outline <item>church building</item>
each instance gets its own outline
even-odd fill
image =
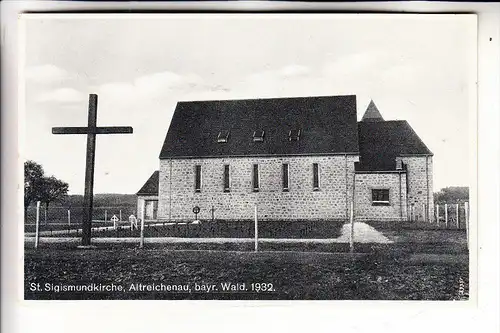
[[[361,121],[357,121],[356,95],[332,96],[178,102],[159,156],[159,170],[153,173],[138,193],[138,211],[145,207],[145,220],[176,221],[190,221],[194,220],[193,207],[199,207],[198,220],[252,220],[256,204],[259,220],[347,220],[353,207],[355,221],[377,220],[386,221],[429,220],[433,215],[432,158],[433,154],[405,120],[384,120],[372,100]]]

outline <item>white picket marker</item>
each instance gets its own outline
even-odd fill
[[[35,248],[37,248],[39,243],[39,231],[40,213],[40,201],[37,201],[36,208],[36,217],[35,236]]]
[[[456,224],[458,230],[460,228],[459,219],[459,205],[457,202],[456,207]]]
[[[143,203],[141,207],[141,216],[140,218],[141,222],[140,239],[140,248],[143,248],[144,244],[144,229],[145,211],[145,204]]]
[[[445,226],[447,229],[448,225],[448,206],[446,203],[444,208],[445,210]]]
[[[105,210],[104,215],[104,219],[106,223],[107,220],[107,210]]]
[[[468,206],[468,202],[465,202],[464,205],[465,214],[466,230],[467,244],[467,248],[469,248],[469,217]]]
[[[122,219],[122,210],[119,210],[119,220],[121,223]]]
[[[350,210],[350,249],[350,253],[353,253],[354,251],[354,203],[355,202],[351,201]]]
[[[116,231],[117,227],[118,217],[115,215],[113,215],[111,219],[112,223],[113,221],[113,226]]]
[[[68,222],[69,227],[71,224],[71,213],[69,209],[67,210]]]
[[[257,209],[257,205],[255,205],[254,210],[254,247],[255,252],[259,251],[258,250],[258,226]]]

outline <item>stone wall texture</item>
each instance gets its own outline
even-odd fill
[[[199,206],[201,210],[197,218],[211,219],[213,206],[215,219],[249,220],[254,218],[254,205],[257,204],[259,220],[346,219],[349,215],[349,203],[352,198],[353,188],[354,162],[358,161],[358,156],[348,155],[336,155],[334,156],[272,157],[250,158],[252,157],[160,160],[159,201],[158,217],[162,220],[190,220],[194,218],[192,207]],[[282,163],[289,163],[289,191],[284,193],[282,186]],[[252,173],[253,164],[259,164],[260,187],[259,192],[253,192]],[[202,192],[195,193],[195,165],[202,165]],[[225,163],[230,165],[230,192],[223,192],[223,172]],[[313,191],[313,163],[319,163],[320,187],[318,191]]]
[[[425,221],[434,220],[433,180],[433,165],[432,156],[409,156],[407,157],[401,157],[401,159],[407,166],[408,190],[408,214],[413,216],[413,220]]]
[[[393,221],[407,220],[406,203],[407,203],[406,182],[406,174],[402,172],[400,173],[357,173],[355,177],[355,213],[356,221],[376,220]],[[372,189],[389,189],[389,205],[385,206],[375,206],[372,202]]]
[[[353,194],[353,186],[355,182],[355,220],[407,220],[413,213],[413,218],[420,220],[432,218],[434,213],[432,178],[432,157],[420,156],[401,157],[402,161],[407,164],[407,173],[358,173],[354,179],[354,162],[358,161],[358,155],[337,155],[332,156],[270,157],[251,157],[160,160],[159,198],[158,217],[161,220],[182,221],[194,219],[193,206],[200,206],[199,219],[208,220],[212,218],[212,206],[215,219],[250,220],[254,218],[254,205],[258,205],[258,216],[260,220],[299,220],[306,219],[329,220],[348,220]],[[390,206],[372,206],[371,188],[388,188],[390,192]],[[258,192],[253,192],[252,179],[253,164],[259,164],[260,187]],[[282,163],[289,163],[289,189],[286,193],[282,187]],[[202,187],[199,193],[195,192],[195,165],[202,165]],[[313,188],[313,163],[319,163],[320,189],[315,192]],[[230,165],[230,192],[224,192],[223,174],[225,164]]]

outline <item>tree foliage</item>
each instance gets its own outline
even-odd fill
[[[452,203],[468,201],[469,199],[469,187],[447,187],[442,189],[438,192],[434,194],[434,201],[437,203]]]
[[[34,161],[29,160],[24,163],[24,202],[25,208],[29,206],[32,202],[37,201],[42,188],[43,184],[44,171],[42,166]]]
[[[44,171],[42,166],[34,161],[29,160],[24,163],[24,197],[25,211],[32,202],[41,201],[48,207],[49,204],[54,201],[61,200],[67,195],[69,185],[65,182],[53,176],[48,177],[44,175]]]
[[[51,202],[55,201],[59,201],[63,199],[67,194],[69,185],[65,182],[54,177],[54,176],[48,177],[42,177],[42,184],[39,195],[39,200],[45,203],[47,209]]]

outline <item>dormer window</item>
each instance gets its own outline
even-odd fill
[[[217,138],[217,142],[220,143],[226,143],[228,140],[229,134],[229,130],[223,130],[221,131],[220,131]]]
[[[293,129],[289,131],[289,141],[299,141],[301,133],[301,129]]]
[[[256,130],[258,131],[254,131],[253,136],[253,141],[256,142],[263,142],[264,140],[264,130]]]

